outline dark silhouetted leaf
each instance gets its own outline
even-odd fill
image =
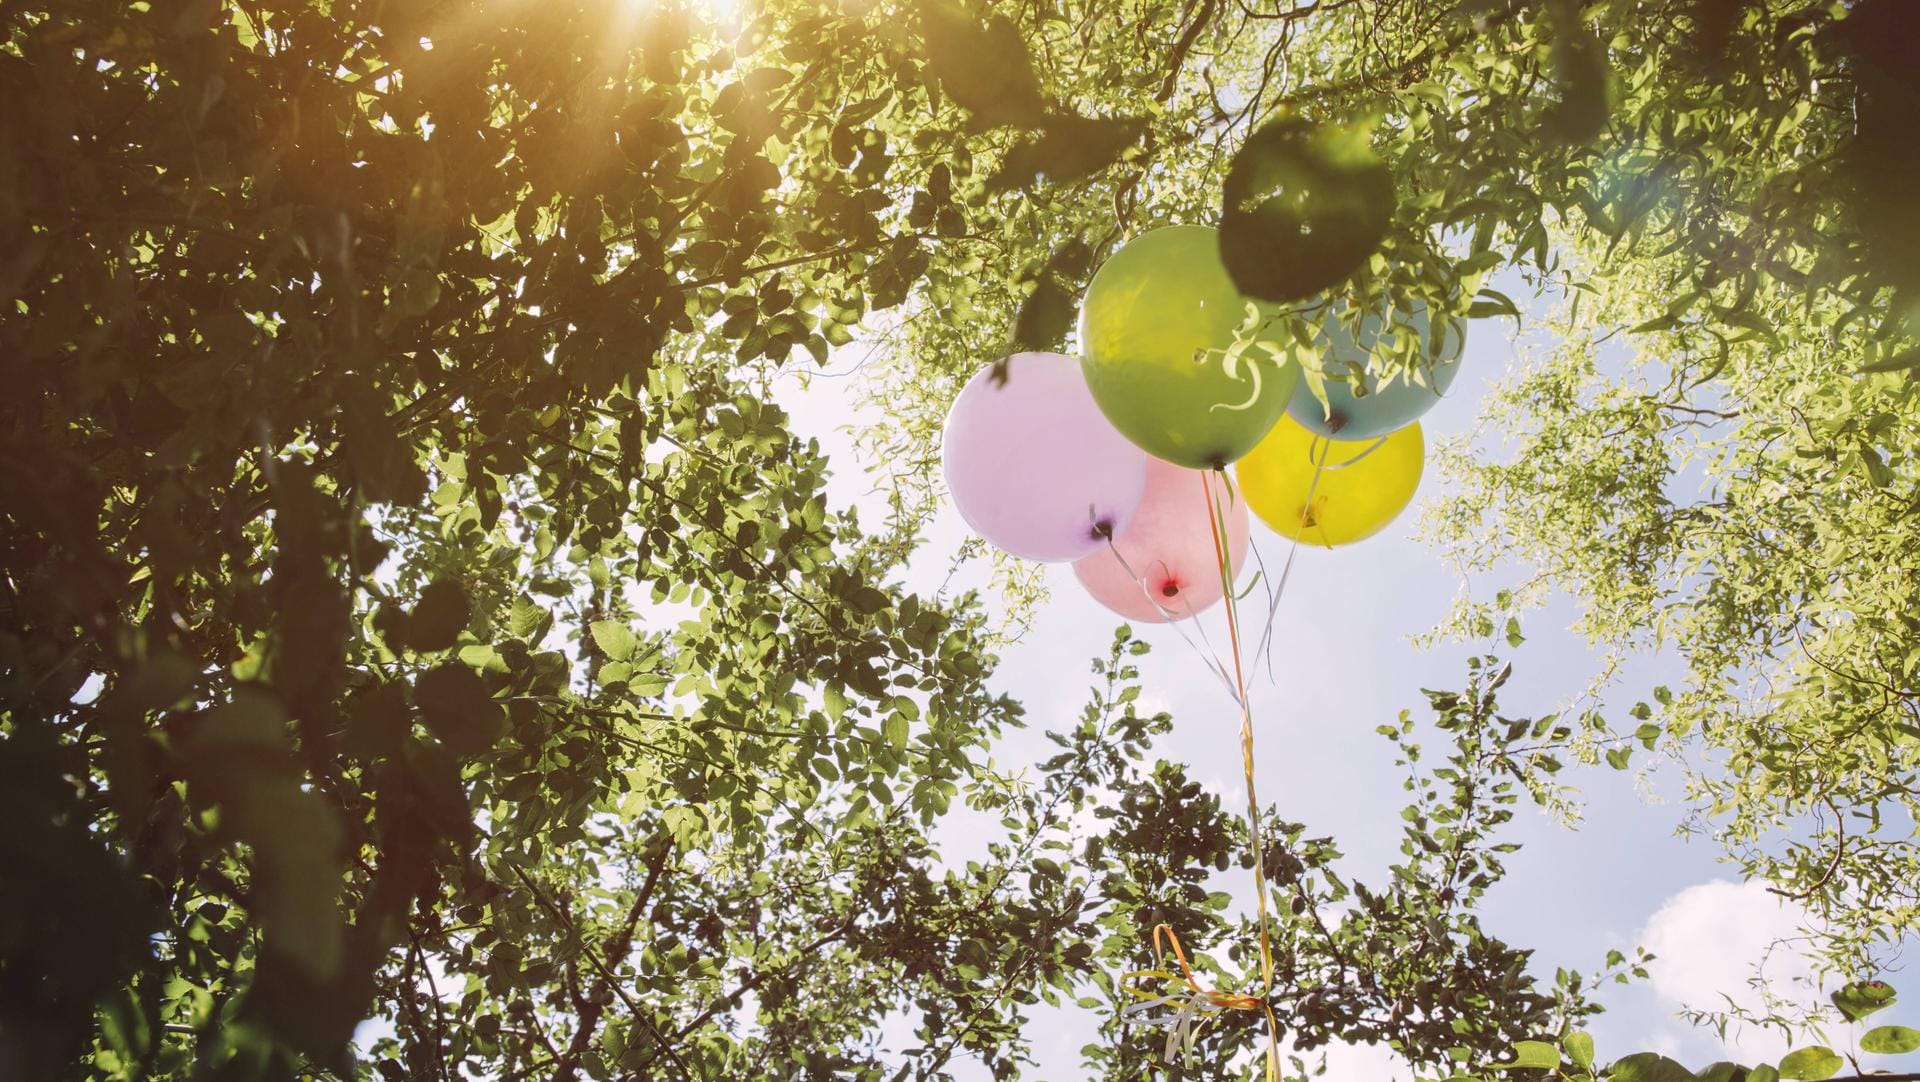
[[[1738,1064],[1726,1061],[1720,1061],[1712,1064],[1696,1073],[1702,1082],[1745,1082],[1748,1073],[1746,1068]]]
[[[1520,316],[1519,309],[1513,300],[1503,293],[1490,289],[1481,289],[1470,306],[1467,315],[1471,319],[1489,318],[1504,316],[1518,320]]]
[[[420,600],[410,615],[407,625],[408,645],[416,650],[426,652],[442,650],[452,647],[468,623],[470,604],[464,588],[456,581],[442,580],[431,583],[423,590]]]
[[[1365,131],[1351,127],[1323,127],[1292,117],[1270,123],[1251,136],[1232,161],[1224,187],[1220,231],[1222,257],[1237,287],[1245,294],[1277,303],[1302,300],[1346,280],[1380,245],[1395,209],[1392,176],[1369,148]]]
[[[1885,981],[1873,980],[1851,982],[1830,994],[1831,1003],[1850,1021],[1859,1021],[1891,1005],[1896,999],[1895,989]]]
[[[494,701],[481,678],[465,665],[449,663],[423,673],[415,683],[415,701],[429,729],[456,755],[470,757],[486,750],[505,732],[505,721],[499,704]]]
[[[994,190],[1024,187],[1040,179],[1057,184],[1073,181],[1111,165],[1140,138],[1146,122],[1135,118],[1087,118],[1069,114],[1048,116],[1038,138],[1022,142],[1009,152],[988,185]]]
[[[1013,343],[1016,350],[1055,351],[1062,347],[1068,332],[1072,329],[1077,311],[1075,296],[1052,275],[1042,276],[1022,305],[1016,319],[1013,334]]]
[[[1881,372],[1906,371],[1920,369],[1920,349],[1910,349],[1884,359],[1862,366],[1862,371],[1872,373]]]
[[[1046,106],[1021,31],[1006,15],[995,13],[982,24],[967,11],[945,0],[929,0],[921,6],[929,68],[943,90],[957,103],[970,112],[976,125],[982,129],[1008,125],[1031,128],[1041,124]]]
[[[1698,1082],[1692,1072],[1674,1060],[1651,1052],[1645,1052],[1624,1057],[1614,1063],[1606,1072],[1606,1077],[1613,1082]]]
[[[1583,145],[1592,141],[1604,130],[1609,114],[1609,72],[1604,45],[1584,19],[1580,0],[1554,0],[1550,6],[1552,42],[1551,52],[1554,98],[1545,113],[1544,126],[1549,135],[1566,144]]]

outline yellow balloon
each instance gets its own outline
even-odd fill
[[[1424,439],[1417,421],[1376,440],[1345,441],[1322,438],[1289,417],[1282,417],[1272,431],[1235,466],[1240,489],[1250,509],[1281,535],[1328,548],[1365,539],[1387,526],[1411,501],[1424,467]]]

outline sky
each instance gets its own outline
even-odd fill
[[[1794,935],[1800,916],[1760,884],[1742,884],[1709,839],[1676,836],[1685,812],[1677,768],[1643,774],[1569,765],[1562,778],[1579,788],[1583,822],[1569,830],[1528,805],[1519,808],[1508,839],[1524,844],[1483,904],[1482,924],[1512,945],[1536,948],[1533,971],[1550,982],[1556,966],[1596,971],[1610,949],[1654,951],[1649,979],[1600,993],[1608,1010],[1589,1025],[1602,1060],[1642,1050],[1662,1051],[1694,1069],[1727,1057],[1751,1064],[1790,1050],[1782,1034],[1764,1031],[1730,1032],[1726,1043],[1677,1017],[1681,1007],[1720,1008],[1722,993],[1755,1003],[1749,985],[1761,960],[1776,991],[1804,1001],[1825,996],[1806,985],[1809,966],[1779,941]],[[1373,731],[1408,708],[1424,716],[1422,689],[1461,687],[1467,658],[1485,643],[1418,648],[1410,640],[1441,621],[1462,583],[1438,551],[1413,537],[1421,505],[1442,485],[1430,468],[1414,507],[1374,538],[1340,549],[1301,548],[1275,622],[1272,675],[1260,664],[1253,689],[1258,789],[1282,816],[1335,836],[1346,855],[1343,876],[1378,883],[1399,855],[1403,777],[1391,746]],[[1042,733],[1072,724],[1091,688],[1090,659],[1103,653],[1119,620],[1082,593],[1067,564],[1045,569],[1049,596],[1026,635],[1002,651],[995,687],[1025,703],[1029,728],[1009,734],[991,753],[1003,765],[1036,762],[1051,750]],[[1164,626],[1135,628],[1155,648],[1142,662],[1142,708],[1170,710],[1175,728],[1158,750],[1242,808],[1237,707],[1180,635]],[[1563,708],[1590,683],[1600,659],[1570,627],[1578,611],[1561,597],[1525,618],[1526,643],[1505,653],[1516,669],[1500,700],[1506,716],[1530,717]],[[829,491],[836,506],[856,505],[864,521],[880,521],[884,509],[851,441],[855,373],[831,378],[783,378],[775,390],[800,436],[819,438],[835,467]],[[1422,422],[1430,443],[1468,433],[1483,394],[1522,362],[1528,341],[1509,319],[1472,323],[1460,375],[1448,396]],[[1040,1079],[1077,1079],[1080,1048],[1093,1039],[1099,1018],[1081,1008],[1040,1009],[1028,1024]],[[950,506],[942,512],[904,582],[927,593],[936,591],[967,528]],[[1329,1082],[1405,1081],[1411,1072],[1385,1048],[1339,1048],[1327,1057]],[[1680,681],[1674,659],[1658,656],[1630,664],[1617,687],[1613,718],[1661,681]],[[991,820],[951,815],[938,836],[949,861],[985,844]],[[1284,562],[1289,544],[1255,520],[1254,543],[1270,569]],[[1251,905],[1251,875],[1219,885]],[[857,341],[833,358],[841,372],[866,351]],[[1215,642],[1225,641],[1218,607],[1202,616]],[[894,1038],[910,1045],[911,1029],[903,1024]]]

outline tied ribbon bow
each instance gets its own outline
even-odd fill
[[[1183,982],[1188,990],[1167,994],[1133,986],[1126,989],[1141,1001],[1123,1008],[1122,1017],[1136,1017],[1145,1024],[1170,1028],[1162,1057],[1171,1063],[1179,1052],[1190,1052],[1200,1030],[1213,1015],[1226,1010],[1260,1011],[1265,1016],[1269,1037],[1266,1057],[1268,1082],[1278,1082],[1279,1026],[1268,997],[1204,988],[1198,983],[1175,931],[1164,922],[1154,927],[1152,942],[1159,968],[1126,974],[1125,981],[1146,980],[1167,983]],[[1167,968],[1161,941],[1163,934],[1180,968],[1178,976]],[[1178,1011],[1155,1015],[1148,1012],[1178,1004]]]

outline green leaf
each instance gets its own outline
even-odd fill
[[[1859,1021],[1893,1004],[1896,998],[1895,990],[1885,982],[1876,980],[1861,982],[1852,982],[1833,992],[1830,997],[1833,1004],[1848,1021]]]
[[[688,806],[674,806],[666,809],[663,814],[665,824],[674,837],[678,846],[684,849],[693,849],[704,839],[708,832],[706,818],[699,808]]]
[[[1778,1071],[1782,1078],[1815,1082],[1832,1077],[1843,1066],[1844,1060],[1831,1049],[1824,1046],[1814,1046],[1793,1051],[1779,1062]]]
[[[1616,1062],[1607,1070],[1607,1077],[1614,1082],[1698,1082],[1692,1072],[1674,1060],[1651,1052],[1644,1052],[1624,1057]]]
[[[1920,369],[1920,347],[1903,351],[1890,357],[1866,364],[1861,368],[1861,372],[1876,373]]]
[[[1779,1082],[1779,1073],[1773,1066],[1762,1064],[1750,1070],[1747,1076],[1747,1082]]]
[[[1477,294],[1467,313],[1468,319],[1476,319],[1500,317],[1520,318],[1520,312],[1515,302],[1505,294],[1489,288],[1482,288]]]
[[[855,589],[848,598],[849,603],[862,615],[873,615],[888,607],[888,597],[884,592],[870,586],[860,586]]]
[[[508,627],[513,636],[526,640],[529,644],[537,646],[553,623],[552,614],[528,598],[523,597],[516,600],[509,613]]]
[[[843,689],[836,684],[830,683],[824,687],[822,694],[825,708],[829,717],[838,720],[846,714],[850,704]]]
[[[896,710],[888,714],[883,723],[883,734],[887,742],[896,753],[904,751],[907,746],[909,738],[909,719],[904,713]]]
[[[1858,456],[1873,486],[1877,488],[1885,488],[1894,481],[1894,475],[1877,448],[1862,441],[1858,448]]]
[[[1560,1064],[1560,1054],[1553,1044],[1541,1041],[1525,1040],[1514,1044],[1514,1058],[1510,1061],[1492,1065],[1491,1069],[1498,1070],[1537,1068],[1552,1069]]]
[[[1884,1055],[1897,1055],[1912,1052],[1920,1048],[1920,1029],[1894,1025],[1875,1027],[1863,1035],[1860,1041],[1861,1051]]]
[[[636,641],[634,633],[626,622],[615,620],[600,620],[592,623],[590,630],[594,642],[605,657],[611,660],[627,660],[632,654]]]
[[[1591,1071],[1594,1063],[1594,1042],[1592,1037],[1584,1031],[1576,1031],[1567,1035],[1562,1042],[1562,1046],[1569,1060],[1577,1067],[1584,1071]]]
[[[1741,1065],[1726,1061],[1721,1061],[1712,1064],[1698,1072],[1699,1078],[1704,1082],[1745,1082],[1748,1071]]]

